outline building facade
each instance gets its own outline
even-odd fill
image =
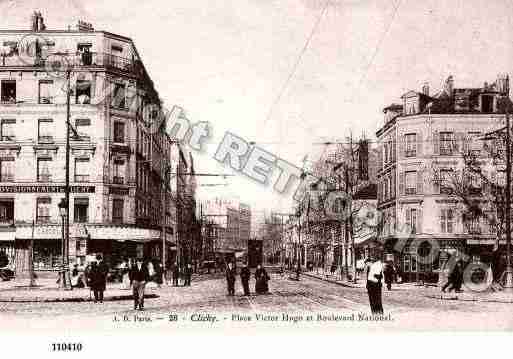
[[[159,116],[160,99],[131,39],[104,31],[95,31],[91,25],[80,22],[75,30],[47,30],[41,15],[36,13],[28,30],[0,30],[0,42],[3,46],[0,61],[0,181],[1,249],[8,252],[18,272],[27,269],[28,243],[33,240],[34,269],[41,271],[55,271],[62,261],[62,219],[57,205],[64,196],[66,160],[67,81],[66,70],[69,70],[70,102],[70,158],[69,163],[70,185],[70,236],[69,253],[71,263],[84,264],[87,255],[101,253],[113,265],[126,258],[135,256],[158,257],[162,255],[164,235],[173,225],[170,196],[168,172],[172,143]]]
[[[470,150],[479,155],[483,149],[483,142],[478,139],[489,131],[504,126],[504,116],[498,109],[499,98],[509,96],[509,81],[507,76],[500,75],[495,83],[478,88],[455,88],[452,76],[447,79],[442,90],[434,95],[430,95],[428,86],[424,85],[421,92],[410,91],[402,96],[403,104],[394,104],[384,109],[384,124],[377,132],[379,156],[378,163],[378,209],[381,216],[379,239],[384,245],[384,249],[396,263],[405,280],[438,281],[448,259],[457,253],[465,253],[475,261],[488,261],[495,235],[486,223],[481,223],[480,230],[473,230],[460,211],[460,200],[447,188],[447,182],[436,180],[436,173],[446,178],[455,170],[463,166],[462,150]],[[430,249],[438,246],[439,252]]]

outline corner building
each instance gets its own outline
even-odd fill
[[[401,97],[403,104],[392,104],[384,109],[384,124],[377,132],[379,156],[378,163],[378,209],[382,220],[378,234],[388,258],[392,257],[404,281],[418,281],[435,282],[444,278],[439,275],[446,272],[445,264],[452,256],[463,252],[474,262],[490,263],[496,235],[485,220],[475,223],[467,222],[459,209],[459,201],[443,183],[434,179],[435,172],[444,178],[450,178],[451,171],[463,167],[462,152],[470,150],[478,154],[484,154],[482,136],[486,133],[504,126],[505,117],[498,109],[499,97],[509,96],[509,78],[505,75],[499,75],[496,81],[490,84],[485,83],[482,88],[455,88],[452,75],[446,80],[442,90],[431,96],[428,85],[424,85],[421,92],[409,91]],[[411,234],[406,235],[409,239],[398,247],[399,240],[405,237],[404,228],[411,228]],[[436,241],[440,251],[431,251],[427,244],[431,240]],[[476,195],[482,197],[479,185],[476,180]]]
[[[30,30],[0,30],[0,45],[4,45],[0,58],[0,249],[6,252],[14,265],[17,274],[27,270],[30,243],[33,238],[33,260],[36,272],[56,271],[62,261],[62,219],[57,205],[64,196],[66,157],[66,74],[55,70],[69,66],[71,74],[70,124],[73,128],[70,139],[70,263],[85,264],[87,254],[103,254],[112,267],[126,258],[138,256],[157,257],[162,255],[163,239],[173,242],[174,223],[168,201],[169,181],[170,154],[173,144],[165,130],[166,124],[157,122],[160,99],[131,39],[104,31],[95,31],[91,25],[80,22],[75,30],[47,30],[40,15],[34,14]],[[147,104],[152,104],[151,111],[142,111]]]

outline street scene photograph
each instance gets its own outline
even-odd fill
[[[510,75],[513,71],[513,3],[505,1],[306,0],[164,1],[0,0],[0,323],[11,332],[73,331],[168,332],[227,329],[244,330],[403,332],[432,331],[513,331],[512,152]],[[48,347],[51,352],[81,352],[81,342],[57,342]]]

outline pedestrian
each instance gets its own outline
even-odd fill
[[[150,280],[150,277],[147,265],[144,265],[142,258],[138,257],[136,261],[136,264],[131,268],[130,273],[130,279],[132,283],[133,290],[134,306],[134,310],[144,310],[144,295],[145,287],[146,283]]]
[[[366,287],[368,292],[369,300],[370,305],[372,314],[383,314],[382,297],[382,286],[381,282],[383,277],[383,264],[379,258],[371,264],[368,268],[367,273],[367,283]]]
[[[98,301],[103,304],[104,295],[104,291],[106,290],[106,285],[107,277],[109,270],[107,265],[103,259],[101,255],[97,255],[96,258],[97,263],[93,272],[93,278],[94,286],[93,290],[95,298],[95,302]]]
[[[180,269],[177,262],[175,262],[172,267],[172,276],[173,286],[177,286],[179,285]]]
[[[247,264],[248,263],[243,263],[240,274],[241,282],[243,287],[244,295],[249,297],[250,293],[249,282],[251,274],[251,272]]]
[[[446,289],[449,288],[450,293],[453,289],[457,292],[462,289],[461,288],[462,282],[462,278],[463,274],[461,268],[461,262],[458,261],[452,269],[448,277],[448,278],[447,282],[443,285],[441,291],[445,293]]]
[[[172,284],[172,276],[173,278],[172,268],[173,264],[169,259],[166,263],[165,272],[164,276],[165,284],[168,285]]]
[[[389,261],[385,264],[383,272],[384,276],[384,280],[386,284],[387,288],[387,290],[391,291],[391,287],[395,273],[395,271],[393,265],[391,261]]]
[[[265,269],[266,268],[263,268],[261,264],[258,264],[255,273],[255,277],[256,281],[255,286],[255,291],[257,294],[261,294],[268,293],[269,289],[268,286],[268,282],[270,279]]]
[[[185,276],[185,281],[184,286],[191,286],[191,281],[193,269],[191,262],[186,265],[184,276]]]
[[[161,288],[161,287],[163,283],[163,269],[162,265],[158,259],[156,259],[155,262],[154,266],[155,270],[155,281],[157,284],[157,288]]]
[[[231,262],[228,262],[226,270],[226,275],[228,294],[229,296],[233,296],[235,293],[235,289],[234,289],[236,278],[236,270]]]

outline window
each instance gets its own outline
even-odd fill
[[[124,160],[116,159],[115,161],[114,159],[113,174],[113,182],[116,184],[123,184],[124,182],[125,162]]]
[[[43,80],[39,81],[39,98],[38,103],[41,104],[49,104],[53,103],[53,98],[51,95],[51,88],[53,84],[53,80]]]
[[[464,223],[467,233],[472,234],[481,234],[481,228],[479,218],[473,218],[468,215],[464,217]]]
[[[51,198],[45,198],[47,197],[43,198],[37,198],[36,203],[36,221],[39,223],[46,223],[50,222],[50,214],[51,202]]]
[[[2,199],[2,201],[0,201],[0,225],[13,225],[14,223],[14,200],[12,199]]]
[[[2,103],[16,103],[16,81],[8,80],[2,80],[1,83],[0,89],[1,95],[0,99]]]
[[[454,136],[453,132],[440,132],[440,155],[451,155],[453,154],[454,144]]]
[[[387,164],[389,162],[388,157],[389,152],[388,149],[388,145],[386,142],[384,145],[384,163]]]
[[[123,221],[123,209],[124,203],[123,199],[114,199],[113,202],[113,212],[112,216],[113,222],[118,223],[122,223]]]
[[[38,123],[38,142],[43,143],[52,143],[53,141],[53,120],[49,119],[40,119]]]
[[[405,157],[414,157],[416,156],[416,152],[417,138],[416,134],[406,134],[405,137]]]
[[[5,119],[1,120],[1,140],[4,141],[15,141],[16,139],[15,132],[15,128],[16,120],[12,119]]]
[[[51,173],[50,169],[51,163],[51,158],[38,158],[37,163],[37,178],[38,182],[51,182]]]
[[[415,171],[407,171],[409,172],[405,172],[405,194],[409,195],[410,194],[416,194],[416,190],[417,172]]]
[[[77,45],[77,49],[80,55],[82,63],[82,65],[87,66],[93,65],[92,64],[92,54],[90,50],[91,50],[92,44],[88,43],[82,43]]]
[[[482,140],[480,140],[481,133],[479,132],[470,132],[468,133],[469,141],[469,149],[472,154],[478,157],[482,148]]]
[[[125,127],[123,122],[116,121],[115,123],[114,121],[114,142],[119,143],[125,143]]]
[[[86,141],[90,140],[90,127],[91,123],[90,119],[76,119],[75,122],[75,128],[78,133],[79,137],[80,135],[80,140],[86,140]]]
[[[4,159],[0,160],[0,182],[13,182],[14,180],[14,172],[15,174],[14,163],[15,165],[14,159]]]
[[[88,222],[88,215],[89,199],[87,198],[75,198],[74,201],[74,222],[79,223],[84,223]]]
[[[453,233],[454,227],[454,216],[453,209],[447,208],[445,209],[441,209],[441,217],[440,221],[441,225],[441,232],[444,233]]]
[[[478,195],[481,193],[482,183],[481,178],[479,175],[475,174],[470,174],[468,178],[469,178],[469,193],[472,195]]]
[[[77,80],[76,83],[76,97],[75,99],[77,104],[90,104],[91,102],[91,82],[87,80]]]
[[[493,111],[493,96],[489,95],[482,95],[481,97],[481,101],[482,103],[481,108],[483,113],[492,113]]]
[[[417,233],[417,209],[413,208],[411,209],[407,209],[406,212],[406,223],[409,228],[411,228],[411,233]]]
[[[445,170],[440,170],[440,194],[445,194],[449,195],[452,194],[452,189],[451,185],[452,181],[452,170],[443,169]]]
[[[123,51],[123,47],[118,45],[113,45],[111,46],[112,52],[112,53],[119,56],[122,52]]]
[[[75,182],[88,182],[89,180],[89,159],[85,158],[78,158],[76,159],[75,160],[75,177],[74,175]]]
[[[123,84],[115,83],[114,85],[114,89],[112,99],[112,104],[111,102],[112,107],[120,109],[125,109],[125,85]]]

